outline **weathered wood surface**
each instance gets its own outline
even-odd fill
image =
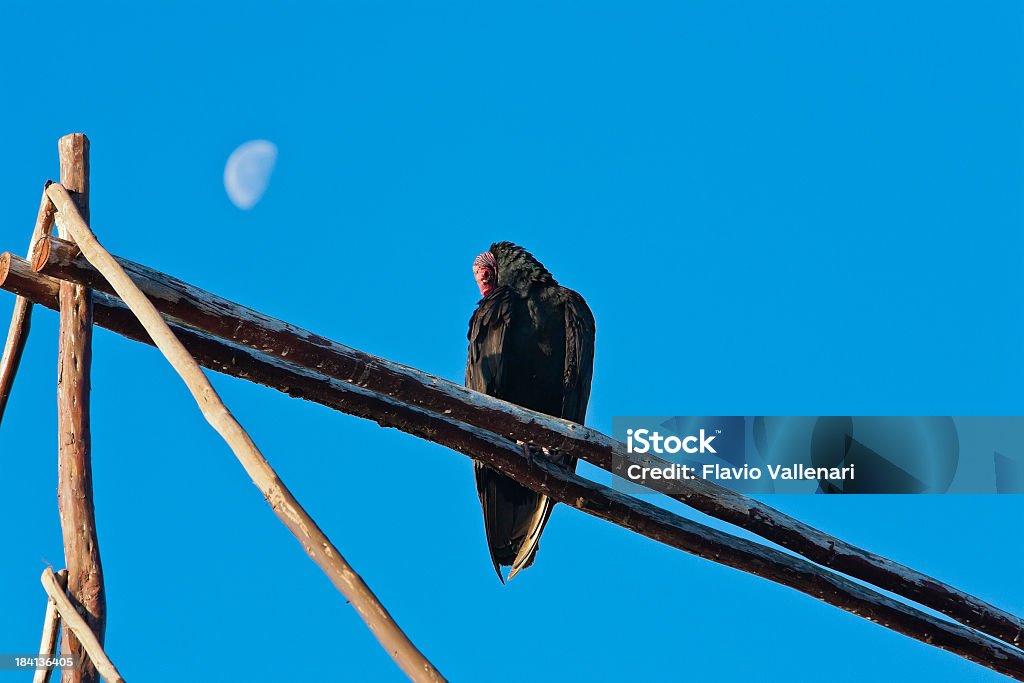
[[[30,330],[31,323],[32,301],[23,297],[17,297],[0,363],[0,422],[1,424]],[[47,180],[41,199],[34,228],[29,244],[28,255],[33,254],[37,244],[44,236],[48,236],[53,225],[54,207],[45,193],[45,189],[50,184]]]
[[[284,484],[252,439],[223,402],[200,366],[162,318],[159,312],[114,259],[100,244],[84,219],[78,212],[72,196],[61,184],[53,184],[46,191],[57,208],[59,223],[67,229],[84,255],[97,269],[135,316],[188,388],[204,417],[228,445],[274,512],[362,618],[385,650],[410,679],[419,683],[442,683],[445,679],[407,636],[381,602]]]
[[[659,464],[654,456],[627,455],[624,445],[598,432],[567,421],[537,413],[479,393],[440,378],[356,350],[258,312],[131,261],[117,260],[162,313],[206,332],[381,395],[400,398],[402,402],[513,439],[554,448],[612,472],[612,463],[631,461],[650,466]],[[821,564],[917,602],[1018,647],[1024,642],[1024,620],[936,579],[833,537],[759,502],[700,478],[692,480],[659,480],[657,490],[704,513],[746,529]],[[70,243],[54,238],[40,242],[32,258],[35,271],[110,292],[109,286]],[[290,385],[286,390],[290,395],[303,397],[305,389]],[[378,419],[346,408],[339,404],[340,410]]]
[[[59,288],[60,316],[58,378],[58,505],[64,543],[65,563],[68,570],[68,592],[75,600],[92,632],[102,645],[104,639],[106,616],[105,592],[96,526],[92,488],[90,416],[90,380],[92,349],[92,294],[89,288],[79,284],[62,281]],[[61,184],[67,187],[79,212],[88,220],[89,210],[89,141],[82,133],[63,136],[58,142]],[[91,683],[99,681],[99,675],[75,636],[65,629],[62,651],[82,656],[82,665],[75,670],[65,669],[62,676],[65,683]],[[58,234],[65,238],[71,236],[65,225],[58,224]]]
[[[125,683],[123,678],[104,651],[98,635],[93,632],[85,619],[80,615],[80,611],[64,592],[51,569],[47,567],[41,575],[41,581],[49,597],[53,600],[65,626],[65,639],[68,635],[68,628],[74,636],[98,672],[108,683]],[[71,670],[65,669],[65,675]]]
[[[43,657],[53,657],[56,653],[57,639],[59,632],[61,620],[54,598],[48,598],[44,619],[44,623],[39,651],[39,655]],[[53,669],[46,667],[36,669],[33,678],[33,683],[48,683],[51,677]],[[66,570],[60,570],[55,576],[58,586],[62,590],[66,590]]]
[[[18,296],[25,298],[34,305],[42,305],[52,310],[59,311],[59,294],[60,280],[34,273],[26,260],[9,252],[5,252],[0,255],[0,288]]]
[[[195,358],[205,367],[269,386],[347,413],[353,414],[446,446],[481,461],[516,478],[520,482],[556,500],[670,546],[788,586],[901,633],[1017,677],[1024,677],[1024,656],[1013,648],[885,597],[843,577],[788,554],[726,534],[555,468],[547,468],[539,458],[531,467],[518,446],[487,431],[463,423],[451,417],[405,404],[402,397],[389,397],[347,383],[293,363],[187,327],[180,322],[168,319],[169,324]],[[39,303],[47,305],[46,285],[27,282],[45,276],[32,273],[25,261],[5,255],[0,258],[0,289],[42,292]],[[111,296],[96,293],[96,323],[136,340],[141,332],[125,327],[124,304]],[[15,265],[4,269],[5,260]]]

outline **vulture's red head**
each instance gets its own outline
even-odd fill
[[[480,291],[482,297],[486,297],[496,286],[497,274],[497,262],[493,253],[486,251],[475,258],[473,265],[473,274]]]
[[[476,257],[473,263],[473,273],[482,297],[486,297],[499,285],[511,288],[524,295],[536,282],[545,285],[557,285],[550,272],[525,249],[508,241],[494,242],[489,250]]]

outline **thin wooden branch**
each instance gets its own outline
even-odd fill
[[[227,408],[198,364],[164,321],[157,310],[115,260],[99,243],[64,187],[55,183],[46,190],[58,210],[58,223],[68,231],[87,259],[97,268],[135,315],[191,392],[204,416],[230,447],[274,511],[314,560],[355,608],[385,649],[407,675],[414,681],[444,681],[442,676],[399,627],[383,605],[282,482],[250,437]]]
[[[638,462],[643,465],[656,465],[655,461],[626,453],[624,445],[594,430],[501,401],[420,371],[345,346],[253,310],[131,261],[116,259],[160,311],[192,327],[384,396],[398,397],[403,402],[520,441],[556,448],[560,452],[577,456],[607,471],[613,471],[613,462]],[[700,478],[692,480],[651,480],[657,490],[704,513],[746,529],[821,564],[917,602],[1019,648],[1024,637],[1024,620],[929,576],[838,539],[759,502]],[[72,244],[53,238],[39,242],[31,260],[36,271],[110,292],[110,287]],[[359,411],[360,398],[334,397],[340,410],[376,420],[374,414]],[[249,379],[281,389],[272,375],[262,380],[254,370]],[[292,396],[305,396],[297,385],[282,388]],[[320,398],[307,396],[311,400],[324,403]]]
[[[68,591],[78,604],[92,632],[102,645],[106,621],[106,603],[92,491],[90,415],[90,382],[92,350],[92,295],[89,288],[75,283],[61,282],[59,292],[60,312],[59,353],[57,388],[58,408],[58,507],[64,543],[65,564],[68,570]],[[89,141],[83,134],[69,134],[58,140],[61,183],[68,201],[88,221],[89,211]],[[74,635],[65,631],[62,652],[81,656],[81,667],[63,670],[63,683],[99,683],[99,674]],[[70,237],[65,227],[57,225],[60,237]]]
[[[178,321],[168,320],[187,347],[206,367],[298,395],[343,412],[357,415],[446,446],[503,471],[525,485],[556,500],[670,546],[788,586],[891,629],[1019,678],[1024,677],[1024,654],[1008,646],[885,597],[837,575],[791,555],[725,534],[554,468],[545,468],[540,459],[530,467],[519,447],[486,431],[404,403],[402,396],[389,397],[344,382],[290,362],[184,326]],[[39,304],[52,306],[45,283],[30,284],[31,280],[45,277],[31,272],[22,260],[0,258],[0,289],[40,292]],[[125,328],[117,309],[121,302],[96,293],[96,322],[133,339],[134,332]]]
[[[52,570],[48,566],[43,572],[41,578],[42,583],[51,600],[53,600],[66,628],[70,629],[77,641],[81,644],[101,676],[109,683],[125,683],[123,678],[104,651],[99,639],[68,597],[58,582]],[[83,657],[81,663],[85,664]]]
[[[3,418],[31,326],[32,302],[23,297],[17,297],[0,364],[0,424]],[[36,250],[36,245],[43,237],[48,236],[53,225],[54,208],[45,191],[50,182],[46,180],[27,254],[31,255]]]
[[[57,639],[60,627],[60,615],[57,609],[56,603],[53,598],[48,597],[43,629],[39,653],[40,657],[53,657],[56,653]],[[53,668],[44,666],[35,670],[33,683],[46,683],[50,680]],[[66,586],[66,580],[67,574],[66,570],[60,570],[55,576],[59,588],[63,591]]]

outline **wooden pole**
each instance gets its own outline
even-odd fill
[[[106,614],[105,596],[94,510],[92,489],[90,419],[90,386],[92,323],[92,296],[88,287],[63,281],[59,289],[60,317],[58,378],[58,499],[68,577],[68,590],[77,603],[91,631],[102,645],[105,630]],[[70,134],[58,140],[61,185],[68,189],[68,197],[87,221],[89,214],[89,142],[84,134]],[[81,667],[71,670],[65,668],[62,680],[66,683],[91,683],[99,680],[99,675],[75,635],[66,629],[66,619],[61,651],[81,657]],[[66,238],[71,234],[64,225],[58,225],[59,236]]]
[[[187,347],[206,367],[295,394],[343,412],[357,415],[454,449],[511,476],[523,485],[568,505],[685,552],[774,581],[903,634],[1024,680],[1024,654],[1005,644],[900,603],[802,559],[705,526],[558,469],[545,467],[540,458],[531,467],[518,446],[485,430],[404,403],[401,396],[391,397],[377,394],[255,350],[184,326],[180,321],[168,321]],[[38,303],[53,307],[44,276],[32,273],[23,260],[7,255],[0,257],[0,289],[39,293]],[[96,322],[133,339],[138,331],[126,328],[117,309],[125,305],[112,297],[96,293]]]
[[[85,664],[86,654],[97,674],[97,681],[100,675],[109,683],[125,683],[123,678],[104,651],[99,636],[93,632],[88,624],[64,592],[51,569],[47,567],[41,575],[41,581],[48,595],[54,602],[64,622],[66,638],[70,629],[83,652],[80,666],[75,671],[80,670]],[[65,675],[72,670],[64,669]]]
[[[32,305],[30,300],[19,296],[16,301],[0,364],[0,423],[1,423],[28,336],[30,332]],[[47,181],[43,191],[32,236],[30,240],[28,254],[31,255],[36,249],[36,245],[43,237],[48,236],[53,225],[54,207],[44,191],[51,181]]]
[[[61,623],[60,614],[53,598],[48,598],[39,653],[40,657],[49,657],[56,654],[57,639]],[[36,668],[32,683],[46,683],[50,680],[53,669],[49,667]],[[58,586],[62,591],[66,589],[66,570],[60,570],[55,576]]]
[[[333,385],[336,392],[324,400],[322,384],[307,388],[305,383],[284,384],[273,370],[264,380],[259,371],[251,368],[249,379],[347,412],[379,421],[372,409],[362,409],[367,391],[513,439],[557,449],[561,453],[577,456],[604,470],[614,471],[613,463],[637,462],[648,467],[657,465],[652,456],[629,455],[623,444],[586,427],[516,406],[420,371],[348,347],[253,310],[131,261],[116,259],[161,312],[189,326],[346,383]],[[1024,645],[1024,620],[936,579],[838,539],[762,503],[702,478],[691,480],[652,480],[658,491],[711,516],[746,529],[819,563],[905,597],[1015,646]],[[108,293],[112,288],[71,243],[53,237],[39,242],[32,256],[33,270],[52,276],[85,284]],[[234,375],[232,367],[215,369]]]
[[[265,496],[272,509],[362,617],[383,647],[405,673],[414,681],[427,683],[445,680],[400,628],[383,605],[283,483],[247,433],[223,402],[199,365],[168,326],[157,310],[120,266],[99,243],[64,187],[55,183],[46,190],[57,208],[60,220],[84,254],[111,285],[117,294],[128,306],[189,389],[206,419],[230,447],[256,485]]]

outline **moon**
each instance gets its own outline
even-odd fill
[[[266,190],[276,163],[277,155],[277,147],[270,141],[260,139],[246,142],[237,147],[228,158],[224,170],[224,187],[231,201],[239,208],[245,210],[251,209],[262,197]]]

